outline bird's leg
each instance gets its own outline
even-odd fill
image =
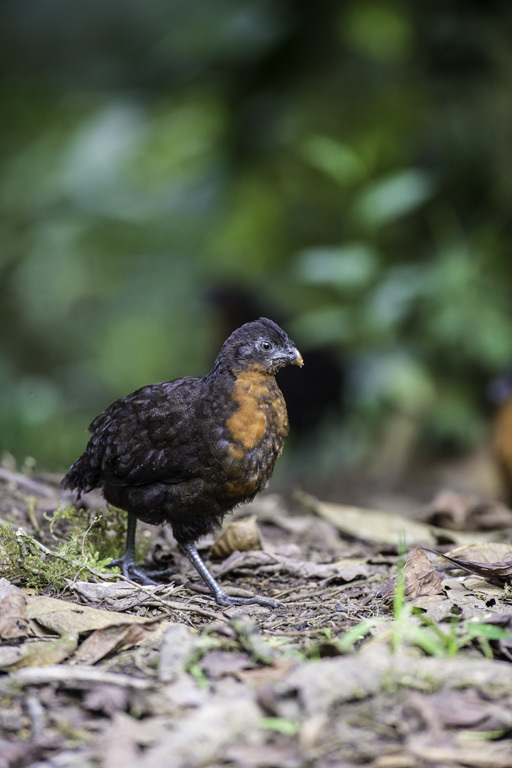
[[[124,553],[121,557],[111,561],[107,567],[112,567],[119,566],[123,575],[127,578],[134,580],[146,585],[156,585],[160,582],[155,581],[153,577],[167,575],[171,572],[167,570],[157,571],[151,571],[147,572],[137,567],[135,561],[135,538],[137,519],[135,515],[128,513],[126,544],[126,548]]]
[[[194,543],[188,542],[179,544],[182,551],[188,558],[210,589],[213,596],[219,605],[224,606],[255,604],[273,608],[281,607],[283,604],[277,601],[258,597],[239,597],[229,596],[220,586],[208,570],[201,558]]]

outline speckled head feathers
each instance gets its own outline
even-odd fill
[[[288,364],[302,365],[302,358],[294,344],[282,328],[268,318],[261,317],[257,320],[244,324],[233,332],[225,342],[218,357],[234,371],[242,370],[249,367],[254,367],[262,372],[273,374],[283,367]]]

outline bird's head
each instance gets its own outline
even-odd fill
[[[233,332],[224,344],[219,355],[230,367],[234,373],[250,369],[273,375],[287,364],[303,366],[302,356],[294,344],[284,331],[274,322],[266,318],[259,318],[258,320],[245,324]]]

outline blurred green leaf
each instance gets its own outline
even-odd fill
[[[341,306],[327,306],[303,314],[290,324],[292,336],[300,340],[305,349],[311,346],[347,343],[353,340],[354,330],[349,312]]]
[[[326,346],[341,358],[351,385],[346,431],[321,442],[335,464],[341,451],[364,458],[361,434],[371,451],[390,404],[402,399],[417,414],[425,407],[424,430],[430,446],[478,441],[488,416],[481,406],[487,379],[512,363],[510,320],[512,273],[509,242],[512,149],[510,141],[508,8],[492,14],[481,2],[464,12],[449,4],[404,5],[400,0],[366,0],[326,4],[281,4],[266,0],[220,0],[215,4],[125,0],[122,11],[109,0],[69,6],[61,1],[36,4],[4,3],[0,9],[2,134],[0,144],[0,308],[1,445],[19,458],[32,453],[50,468],[69,463],[84,445],[86,423],[115,397],[152,380],[205,372],[217,352],[226,326],[203,299],[212,284],[239,283],[292,333],[300,347]],[[438,397],[431,403],[428,393],[434,381]]]
[[[335,181],[344,189],[363,179],[368,175],[368,170],[363,162],[354,149],[347,145],[328,137],[322,136],[313,136],[306,140],[301,148],[303,157],[316,168],[324,173]]]
[[[373,227],[385,225],[413,212],[427,201],[432,196],[434,188],[433,182],[429,175],[417,169],[409,169],[371,183],[366,186],[355,203],[355,213],[366,226]]]
[[[372,0],[360,0],[349,3],[341,14],[340,29],[345,40],[358,52],[376,59],[386,61],[398,61],[404,58],[410,53],[413,42],[413,33],[411,21],[406,17],[404,6]]]
[[[344,246],[329,248],[325,247],[306,250],[298,255],[297,270],[299,278],[308,283],[324,283],[346,289],[353,289],[365,287],[375,276],[378,270],[378,255],[371,247],[364,243],[355,242]]]

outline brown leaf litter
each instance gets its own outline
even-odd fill
[[[60,593],[48,588],[45,594],[32,595],[21,585],[0,581],[0,659],[5,651],[5,671],[0,678],[0,768],[83,768],[150,768],[207,765],[253,768],[355,767],[364,764],[372,768],[509,767],[512,744],[512,603],[507,588],[509,547],[475,531],[455,531],[375,509],[304,500],[298,505],[272,494],[235,513],[243,534],[225,536],[214,569],[228,592],[271,594],[286,605],[275,612],[255,605],[222,609],[201,592],[195,574],[188,569],[178,585],[142,587],[125,580],[71,579]],[[469,642],[453,658],[430,656],[401,637],[396,654],[391,652],[390,634],[399,630],[389,600],[383,598],[385,582],[395,585],[402,531],[410,548],[404,568],[406,603],[421,611],[447,637],[457,621],[481,620],[489,636],[484,659],[482,645]],[[18,482],[13,473],[0,480],[1,515],[43,537],[47,523],[44,518],[58,497],[58,485],[30,478]],[[182,563],[169,534],[150,528],[161,550],[173,550],[180,574]],[[444,557],[427,556],[428,548],[452,546]],[[466,565],[462,576],[445,573],[447,561],[450,569]],[[246,514],[252,547],[244,551]],[[340,643],[352,631],[352,645]],[[4,489],[15,488],[10,498]]]

